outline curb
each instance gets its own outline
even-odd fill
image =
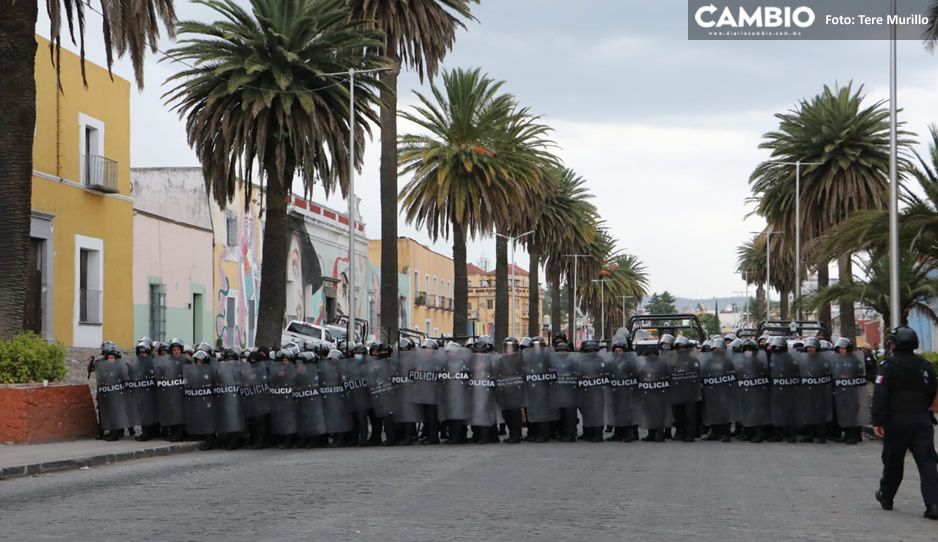
[[[60,460],[12,467],[0,468],[0,481],[15,478],[71,470],[76,470],[85,467],[95,467],[139,459],[193,452],[201,449],[203,442],[189,442],[167,446],[148,448],[119,453],[105,454],[73,459]]]

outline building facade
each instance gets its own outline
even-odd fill
[[[420,332],[432,336],[453,335],[453,289],[454,275],[453,260],[410,238],[402,237],[397,240],[400,305],[399,323],[402,328]],[[370,261],[376,269],[380,271],[381,239],[369,241]]]
[[[494,335],[495,309],[496,302],[495,287],[496,274],[494,270],[486,271],[475,265],[467,264],[467,271],[469,286],[468,302],[469,322],[474,335]],[[529,272],[515,264],[508,269],[509,307],[509,335],[519,338],[528,335],[529,281]],[[544,292],[542,290],[539,300],[538,314],[542,316]],[[542,326],[539,320],[537,327],[540,331]],[[512,294],[512,283],[514,287]]]
[[[87,86],[83,84],[79,57],[63,49],[60,62],[61,91],[57,88],[56,69],[49,60],[48,41],[36,35],[38,46],[35,68],[37,103],[36,133],[33,143],[32,211],[29,283],[23,327],[70,346],[97,347],[104,340],[112,340],[127,348],[134,341],[131,268],[133,248],[133,212],[130,172],[130,87],[129,82],[90,62],[85,63]]]
[[[190,344],[206,341],[212,343],[215,337],[212,332],[213,264],[213,233],[211,215],[200,168],[133,168],[131,172],[134,199],[133,240],[133,304],[135,337],[148,336],[157,341],[177,337]]]

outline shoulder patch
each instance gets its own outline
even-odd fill
[[[883,375],[877,375],[875,381],[876,384],[882,384],[885,380],[885,379]]]

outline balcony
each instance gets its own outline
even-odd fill
[[[419,307],[427,305],[427,295],[425,291],[419,291],[415,299],[415,306]]]
[[[104,193],[118,193],[117,176],[117,162],[101,156],[93,155],[81,155],[81,177],[83,185],[92,190]]]
[[[79,323],[84,324],[100,325],[102,323],[101,306],[102,290],[79,289]]]

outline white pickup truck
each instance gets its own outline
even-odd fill
[[[335,347],[336,342],[329,330],[321,326],[297,320],[292,320],[283,331],[281,337],[281,346],[290,342],[301,345],[307,342],[311,341],[315,343],[323,343],[327,344],[331,347]]]

